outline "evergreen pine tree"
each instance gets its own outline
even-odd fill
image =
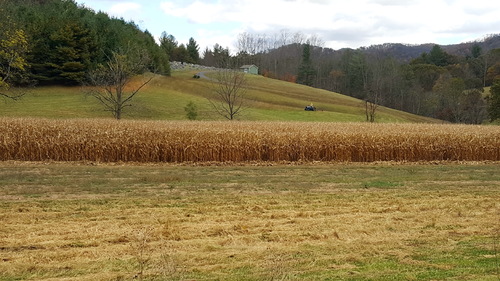
[[[174,61],[174,50],[178,47],[178,43],[173,35],[170,35],[165,32],[162,32],[162,33],[159,40],[161,49],[168,55],[170,61]]]
[[[200,60],[199,49],[199,47],[196,41],[191,37],[189,40],[189,42],[186,47],[188,54],[188,62],[196,64],[198,64]]]
[[[312,62],[310,56],[310,46],[309,44],[305,44],[303,48],[303,52],[301,65],[299,67],[298,72],[297,83],[309,86],[312,86],[313,84],[316,73],[312,65]]]
[[[489,103],[488,113],[489,113],[490,120],[493,121],[497,119],[500,119],[500,79],[496,79],[490,89],[491,95]]]

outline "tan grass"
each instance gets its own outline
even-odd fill
[[[327,123],[283,122],[194,122],[178,121],[170,122],[148,121],[76,120],[19,119],[4,118],[0,120],[0,160],[43,161],[152,162],[229,162],[268,161],[272,162],[287,161],[346,161],[351,162],[396,161],[469,161],[500,160],[500,127],[491,126],[405,124]]]
[[[459,244],[480,237],[491,237],[498,229],[499,202],[498,181],[495,177],[460,185],[460,180],[440,181],[441,173],[432,171],[425,181],[406,180],[405,186],[395,189],[363,188],[360,183],[368,176],[389,177],[392,172],[354,166],[334,166],[290,169],[273,167],[273,174],[285,175],[283,186],[263,185],[259,181],[267,167],[231,171],[225,168],[184,167],[170,166],[137,169],[133,166],[115,167],[108,172],[111,177],[135,178],[159,173],[185,175],[175,181],[183,184],[171,189],[154,186],[148,181],[141,184],[124,184],[122,193],[88,194],[75,186],[61,193],[54,179],[58,169],[68,171],[64,164],[36,165],[20,165],[19,170],[33,177],[38,184],[31,186],[31,181],[19,181],[20,188],[33,188],[44,183],[50,185],[41,198],[25,196],[11,197],[0,203],[1,230],[0,235],[0,272],[6,276],[21,276],[27,280],[124,280],[156,278],[162,280],[239,280],[234,275],[244,268],[250,268],[251,280],[301,280],[299,276],[321,272],[339,277],[357,277],[357,267],[393,258],[400,266],[411,266],[414,272],[436,269],[454,269],[466,275],[468,269],[461,269],[447,260],[443,262],[418,259],[420,253],[452,252]],[[306,173],[308,182],[320,172],[340,173],[360,178],[355,182],[346,184],[319,182],[308,188],[300,187]],[[89,178],[89,171],[97,172],[101,167],[88,168],[84,166],[72,168],[74,178]],[[0,186],[0,196],[11,193],[15,183]],[[382,276],[364,275],[364,279],[378,279]],[[10,169],[10,165],[1,163],[1,169]],[[495,168],[488,168],[482,173],[491,173]],[[378,270],[371,270],[369,274],[377,274]],[[232,183],[219,182],[224,178]],[[440,187],[432,188],[436,181]],[[198,177],[201,182],[191,181]],[[446,176],[454,171],[450,168]]]

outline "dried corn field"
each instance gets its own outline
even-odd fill
[[[331,161],[354,162],[393,161],[500,161],[500,127],[492,126],[409,124],[328,123],[282,122],[199,122],[177,121],[118,121],[104,119],[74,120],[22,119],[4,118],[0,120],[0,160],[43,161],[153,162],[240,162],[263,161],[275,162],[288,161]]]

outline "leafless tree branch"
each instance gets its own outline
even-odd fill
[[[131,106],[131,101],[141,89],[149,83],[154,77],[153,75],[146,78],[136,87],[131,87],[132,78],[136,75],[142,72],[147,64],[148,59],[141,55],[130,55],[129,52],[123,53],[115,53],[109,59],[107,66],[102,66],[89,74],[89,84],[92,88],[86,92],[87,94],[96,98],[104,107],[106,111],[110,111],[116,119],[121,119],[123,109],[128,106]]]
[[[209,99],[209,101],[217,113],[229,120],[235,119],[242,111],[244,107],[244,98],[246,94],[246,87],[247,81],[245,77],[245,73],[233,70],[221,69],[216,72],[215,79],[211,80],[211,88],[214,97]]]

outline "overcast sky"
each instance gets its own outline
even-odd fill
[[[163,31],[175,36],[179,43],[187,43],[191,36],[200,44],[200,53],[206,46],[210,48],[216,43],[234,50],[237,35],[244,32],[273,34],[285,29],[293,33],[298,31],[308,35],[316,35],[325,42],[325,46],[337,49],[346,47],[353,48],[385,43],[399,43],[418,44],[425,43],[452,44],[481,39],[486,35],[500,33],[500,1],[494,0],[203,0],[149,0],[145,1],[131,0],[77,0],[76,2],[98,11],[103,11],[114,17],[122,17],[126,20],[132,20],[143,30],[147,29],[157,39]]]

